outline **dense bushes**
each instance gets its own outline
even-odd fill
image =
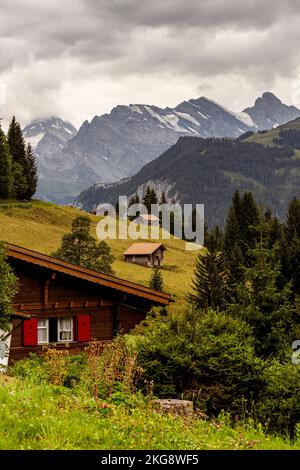
[[[157,318],[151,324],[151,328],[144,328],[144,335],[129,337],[119,337],[99,355],[100,343],[94,343],[82,354],[75,356],[50,348],[42,359],[35,356],[16,362],[10,373],[35,386],[51,384],[60,396],[63,389],[71,389],[75,401],[77,396],[93,399],[109,412],[111,404],[123,404],[131,409],[143,401],[139,391],[150,398],[154,396],[164,398],[185,398],[193,400],[196,408],[209,417],[217,417],[225,411],[229,420],[236,422],[248,420],[255,425],[273,433],[289,434],[294,437],[299,435],[300,407],[300,369],[294,364],[282,364],[274,360],[264,360],[255,356],[253,339],[250,328],[244,321],[231,317],[227,314],[210,310],[206,312],[191,309],[184,314]]]
[[[256,407],[256,419],[264,423],[269,431],[283,433],[287,432],[294,437],[300,430],[300,373],[299,366],[292,364],[281,364],[277,362],[273,362],[264,370],[265,387],[261,399]]]
[[[250,326],[242,320],[233,318],[227,314],[210,310],[206,313],[191,308],[185,315],[175,315],[171,318],[157,320],[153,327],[146,330],[144,336],[137,338],[138,360],[144,371],[143,380],[153,381],[154,394],[160,397],[172,397],[193,399],[196,406],[209,416],[217,416],[224,409],[232,418],[251,419],[256,425],[261,424],[269,431],[294,436],[300,433],[300,367],[290,363],[283,363],[273,360],[262,360],[255,355],[254,342]],[[144,387],[141,380],[139,386]]]
[[[155,394],[161,397],[176,397],[185,396],[194,399],[197,406],[207,413],[216,415],[223,409],[230,410],[237,414],[241,413],[241,402],[257,400],[264,386],[263,374],[265,365],[259,358],[255,357],[253,346],[253,341],[250,328],[242,321],[231,317],[223,313],[210,310],[206,313],[191,308],[186,314],[181,316],[177,315],[169,319],[157,321],[156,326],[146,332],[144,336],[137,339],[138,359],[144,370],[143,380],[153,381]]]

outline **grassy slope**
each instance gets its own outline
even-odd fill
[[[11,380],[9,382],[0,376],[0,449],[105,449],[147,449],[151,450],[166,449],[204,449],[208,450],[219,449],[300,449],[300,442],[290,444],[282,438],[267,436],[260,430],[256,430],[253,426],[238,425],[232,429],[225,420],[207,421],[197,418],[182,419],[155,413],[147,403],[137,397],[132,396],[130,405],[120,404],[113,404],[106,408],[101,407],[101,402],[97,403],[85,395],[81,396],[74,395],[71,390],[63,387],[44,385],[35,385],[27,381]]]
[[[5,241],[48,254],[57,249],[64,233],[70,231],[72,220],[79,215],[84,214],[79,210],[74,208],[58,206],[53,204],[37,201],[30,203],[0,203],[0,239]],[[165,290],[174,295],[174,299],[178,300],[177,304],[182,302],[189,288],[195,260],[198,252],[185,251],[183,241],[177,239],[163,240],[167,248],[165,255],[165,265],[163,269],[165,284]],[[132,242],[128,240],[107,240],[116,259],[113,267],[117,276],[147,285],[151,272],[149,268],[127,263],[123,259],[122,253]],[[101,219],[91,215],[92,225],[92,234],[96,237],[96,223]]]
[[[244,141],[246,142],[259,143],[263,145],[272,146],[277,144],[274,144],[273,139],[279,135],[280,130],[289,129],[295,129],[300,130],[300,118],[295,120],[287,123],[276,128],[270,130],[264,133],[256,133],[251,136]]]

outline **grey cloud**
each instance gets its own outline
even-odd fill
[[[67,82],[98,80],[104,76],[120,82],[128,77],[165,76],[171,81],[173,77],[180,77],[188,83],[192,77],[198,82],[209,84],[215,77],[237,75],[245,78],[254,87],[271,86],[279,77],[291,80],[297,76],[300,54],[298,46],[300,39],[300,0],[52,0],[1,0],[0,19],[0,78],[5,75],[14,90],[18,90],[18,76],[26,81],[25,86],[31,93],[30,106],[33,102],[37,108],[40,96],[51,96],[46,102],[59,104],[53,98]],[[47,80],[37,65],[47,61]],[[134,101],[135,77],[132,82],[132,101]],[[200,90],[208,90],[207,85]],[[58,74],[56,67],[61,67]]]

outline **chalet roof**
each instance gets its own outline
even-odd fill
[[[164,250],[166,250],[166,249],[162,243],[134,243],[122,254],[125,255],[148,255],[152,254],[160,248]]]
[[[12,315],[12,317],[17,319],[21,319],[23,320],[32,318],[32,315],[27,313],[21,312],[17,310],[15,310],[15,311]]]
[[[48,255],[42,254],[25,248],[10,244],[6,244],[8,251],[8,257],[45,268],[53,272],[57,272],[89,282],[110,288],[155,302],[160,305],[167,305],[171,302],[171,298],[170,294],[159,292],[150,288],[113,276],[101,273],[66,262],[59,260]]]

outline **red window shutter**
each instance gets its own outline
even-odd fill
[[[26,346],[36,346],[37,344],[38,337],[37,333],[37,328],[38,322],[37,318],[33,318],[31,319],[25,320],[23,324],[23,345]]]
[[[77,318],[77,339],[79,342],[83,342],[88,341],[91,339],[90,330],[90,316],[88,315],[78,315]]]

